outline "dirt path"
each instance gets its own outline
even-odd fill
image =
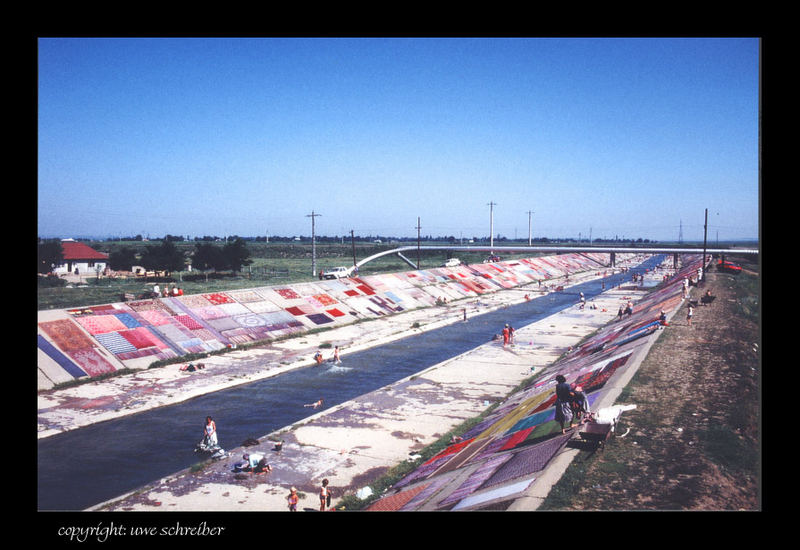
[[[616,437],[611,440],[604,451],[577,457],[558,491],[567,497],[556,497],[546,506],[550,509],[585,510],[759,510],[761,506],[759,480],[760,456],[759,327],[756,321],[746,319],[736,309],[737,299],[733,275],[709,272],[705,288],[693,288],[693,300],[710,288],[716,297],[712,305],[696,307],[691,327],[686,320],[686,304],[676,313],[618,402],[637,405],[636,409],[622,415]]]

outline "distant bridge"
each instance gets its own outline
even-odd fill
[[[470,246],[451,245],[449,246],[406,246],[384,251],[370,256],[359,261],[354,265],[358,268],[369,262],[381,257],[389,255],[396,255],[416,270],[417,264],[405,257],[402,252],[417,251],[443,251],[488,252],[494,254],[527,252],[546,253],[574,253],[578,252],[593,253],[611,253],[611,265],[614,265],[615,253],[673,254],[676,264],[678,254],[692,254],[723,255],[738,254],[755,255],[759,254],[758,249],[698,248],[669,247],[665,248],[649,247],[627,247],[569,246],[514,246],[510,247]]]

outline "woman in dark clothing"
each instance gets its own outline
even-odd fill
[[[570,424],[570,428],[574,427],[573,421],[573,416],[571,406],[574,396],[570,386],[563,375],[557,375],[556,380],[557,384],[556,389],[555,420],[559,422],[561,426],[561,431],[564,435],[566,431],[565,425],[568,421]]]

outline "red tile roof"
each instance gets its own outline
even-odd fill
[[[62,241],[63,256],[65,260],[108,260],[108,255],[104,253],[97,251],[86,245],[80,242],[74,241]]]

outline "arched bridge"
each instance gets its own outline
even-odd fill
[[[672,254],[677,262],[677,256],[681,254],[694,254],[723,255],[738,254],[755,255],[759,253],[758,249],[700,248],[668,247],[664,248],[654,247],[627,247],[569,246],[521,246],[503,247],[447,245],[443,246],[406,246],[380,252],[356,262],[355,267],[358,268],[369,262],[381,257],[389,255],[396,255],[416,270],[417,264],[405,257],[402,253],[412,251],[449,251],[486,252],[494,254],[528,252],[543,253],[573,253],[577,252],[610,253],[614,265],[614,254],[619,253]]]

